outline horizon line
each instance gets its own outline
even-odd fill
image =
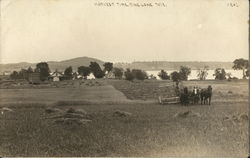
[[[226,61],[210,60],[201,60],[203,61],[199,60],[139,60],[129,61],[131,62],[127,61],[115,61],[117,62],[111,61],[106,61],[96,58],[92,57],[82,56],[83,57],[78,57],[67,59],[55,61],[56,60],[51,60],[45,61],[43,60],[35,62],[22,61],[18,62],[7,62],[9,63],[1,62],[0,60],[0,64],[2,65],[11,64],[18,64],[22,63],[35,64],[41,62],[62,62],[64,61],[71,60],[79,58],[92,58],[96,60],[99,60],[103,62],[121,63],[127,63],[144,62],[234,62],[232,61]]]

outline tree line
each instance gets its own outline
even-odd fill
[[[73,68],[70,66],[65,69],[63,74],[60,79],[63,80],[73,80],[71,79],[76,78],[79,73],[85,80],[92,72],[95,78],[103,78],[107,74],[112,73],[114,78],[119,79],[125,78],[127,80],[131,81],[136,79],[139,80],[143,80],[151,78],[157,78],[154,76],[148,76],[144,70],[136,69],[131,69],[127,68],[125,71],[123,68],[113,67],[113,63],[109,62],[105,62],[103,65],[103,70],[97,62],[90,62],[90,66],[79,66],[77,69],[78,74],[76,72],[73,72]],[[40,80],[43,81],[47,80],[50,76],[50,69],[48,63],[44,62],[37,63],[35,70],[30,67],[26,69],[21,69],[18,73],[17,71],[13,71],[9,78],[16,80],[17,79],[23,79],[28,80],[30,73],[36,72],[40,74]],[[188,77],[191,73],[191,68],[184,66],[180,66],[179,71],[174,71],[169,75],[166,71],[162,70],[157,75],[163,80],[172,80],[175,82],[183,81],[184,80],[188,80]],[[242,58],[234,60],[234,64],[232,68],[235,70],[243,70],[243,79],[249,76],[249,69],[248,60]],[[222,80],[228,79],[232,79],[232,75],[230,73],[226,73],[225,69],[221,68],[216,68],[214,72],[215,79]],[[207,65],[197,71],[197,78],[200,80],[205,80],[208,74],[209,69]]]
[[[177,82],[183,80],[187,80],[188,77],[191,73],[191,69],[187,67],[183,66],[181,66],[179,71],[175,71],[168,75],[168,73],[163,70],[161,70],[158,74],[159,77],[163,80],[170,80],[170,77],[173,81]],[[243,79],[246,79],[247,76],[248,78],[250,74],[249,67],[249,61],[245,59],[242,58],[234,60],[233,64],[234,64],[232,68],[235,70],[242,70],[243,74]],[[223,80],[227,79],[229,80],[233,79],[232,75],[231,73],[227,73],[224,68],[215,68],[213,76],[214,76],[216,80]],[[209,67],[208,66],[204,66],[204,67],[199,69],[197,72],[197,79],[201,80],[205,80],[208,74]]]

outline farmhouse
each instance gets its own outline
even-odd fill
[[[93,73],[89,73],[91,74],[87,76],[87,79],[95,79],[95,77]]]
[[[40,73],[36,72],[32,72],[34,73],[29,73],[28,79],[29,83],[33,84],[37,84],[40,83],[41,79],[40,81]]]
[[[115,77],[114,73],[112,72],[113,71],[109,72],[105,74],[105,78],[110,79],[114,79]]]
[[[56,70],[56,71],[51,74],[50,77],[53,81],[60,81],[60,77],[64,76],[63,75],[63,73]]]
[[[1,74],[3,74],[3,76],[7,76],[11,75],[11,71],[5,71]]]

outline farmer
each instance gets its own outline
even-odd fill
[[[188,88],[186,87],[184,87],[184,90],[182,94],[181,92],[180,100],[182,104],[187,105],[189,102],[188,92]]]
[[[177,85],[176,84],[175,91],[176,96],[180,96],[180,90],[179,85]]]

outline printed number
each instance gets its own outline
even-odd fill
[[[239,7],[238,4],[238,3],[231,2],[226,4],[228,5],[226,6],[231,7]]]

